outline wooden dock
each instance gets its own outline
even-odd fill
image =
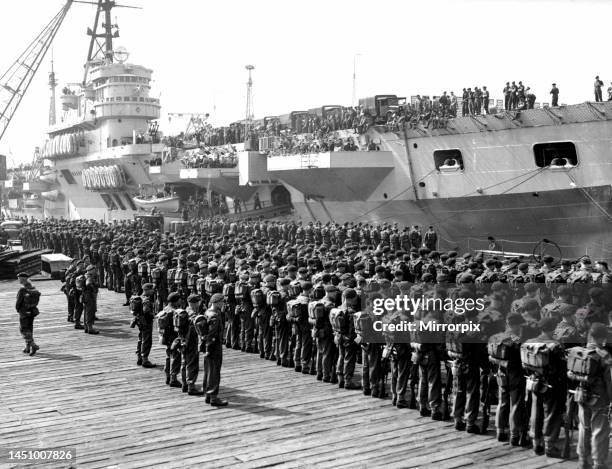
[[[35,339],[41,348],[35,358],[24,355],[14,305],[17,281],[0,282],[0,328],[2,335],[0,370],[0,449],[75,447],[78,455],[73,463],[36,464],[31,467],[126,468],[185,467],[204,468],[308,467],[325,468],[356,467],[427,467],[436,468],[473,467],[519,467],[523,469],[546,467],[574,468],[577,462],[534,456],[532,452],[495,441],[492,425],[488,435],[480,436],[454,431],[452,422],[435,422],[413,410],[392,408],[390,401],[363,396],[360,391],[347,391],[260,359],[255,355],[225,349],[221,396],[231,401],[227,408],[214,408],[205,404],[203,397],[192,397],[165,385],[162,365],[165,350],[155,343],[151,359],[159,365],[156,369],[144,369],[135,365],[136,330],[129,328],[130,317],[122,296],[102,289],[99,301],[99,336],[86,335],[66,322],[66,302],[58,281],[36,282],[42,293],[39,316],[35,323]],[[23,464],[10,464],[3,454],[0,467],[29,467]]]

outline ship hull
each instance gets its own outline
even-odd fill
[[[564,257],[578,257],[586,254],[595,257],[609,258],[612,251],[612,220],[608,214],[612,212],[612,187],[600,186],[583,190],[573,189],[528,193],[442,199],[350,202],[305,200],[299,192],[292,193],[292,202],[298,218],[305,221],[340,222],[396,223],[403,225],[435,226],[440,236],[440,248],[465,250],[486,249],[488,244],[487,237],[494,236],[505,251],[531,253],[538,242],[545,238],[560,245]]]

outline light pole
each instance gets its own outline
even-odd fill
[[[352,105],[355,106],[357,105],[357,101],[356,80],[356,67],[357,57],[362,55],[359,53],[355,53],[353,59],[353,76],[352,97]]]

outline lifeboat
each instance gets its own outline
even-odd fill
[[[169,196],[167,197],[156,197],[145,199],[133,197],[134,204],[138,207],[146,210],[150,210],[154,208],[154,207],[161,212],[177,212],[180,207],[180,198],[177,196]]]
[[[86,189],[120,189],[126,185],[126,178],[122,168],[116,165],[111,166],[94,166],[83,170],[82,174],[83,184]]]
[[[52,201],[56,201],[60,198],[61,194],[58,189],[49,191],[41,192],[41,198],[45,200]]]

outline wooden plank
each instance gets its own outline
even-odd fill
[[[65,299],[57,281],[39,282],[37,286],[43,294],[34,334],[41,348],[36,358],[23,355],[14,303],[17,281],[0,282],[0,330],[5,331],[4,354],[0,367],[0,438],[3,447],[44,447],[75,446],[78,468],[119,467],[123,468],[226,467],[254,468],[275,466],[283,468],[306,467],[489,467],[575,467],[575,463],[532,456],[532,452],[497,442],[492,435],[477,436],[455,431],[449,422],[435,422],[407,409],[397,410],[388,401],[364,396],[358,391],[347,391],[261,359],[256,355],[225,349],[221,394],[230,400],[230,407],[218,410],[205,404],[203,398],[192,397],[165,385],[162,369],[143,369],[135,365],[136,330],[129,328],[129,315],[122,295],[104,290],[99,297],[100,336],[91,336],[75,330],[66,320]],[[162,365],[164,358],[164,348],[154,345],[151,359]],[[50,463],[34,467],[59,467]]]

